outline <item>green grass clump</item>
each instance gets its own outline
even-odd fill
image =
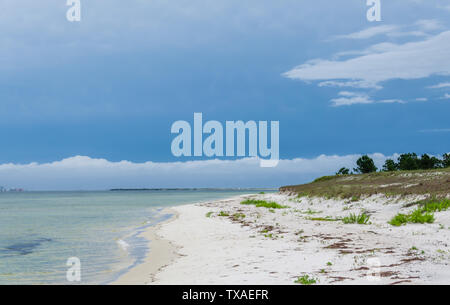
[[[206,217],[210,218],[213,213],[211,210],[210,212],[206,213]]]
[[[414,223],[418,223],[422,224],[427,223],[433,223],[435,219],[434,220],[434,215],[431,213],[425,212],[421,209],[420,208],[415,210],[409,215],[409,222]]]
[[[242,213],[236,213],[231,216],[236,220],[238,220],[246,217],[246,215]]]
[[[222,211],[217,215],[220,216],[225,217],[229,216],[229,213]]]
[[[316,221],[338,221],[341,219],[331,218],[331,216],[326,216],[328,217],[310,217],[306,218],[309,220]]]
[[[343,218],[342,219],[343,223],[346,224],[368,224],[370,217],[369,215],[363,213],[358,215],[352,213],[352,214]]]
[[[404,224],[408,223],[409,215],[404,215],[406,214],[399,213],[390,220],[389,223],[390,224],[394,226],[400,226]]]
[[[433,212],[439,212],[447,210],[450,208],[450,199],[445,198],[440,200],[433,198],[429,200],[420,204],[418,208],[409,214],[403,214],[399,213],[390,220],[389,223],[394,226],[400,226],[407,223],[418,223],[422,224],[427,223],[433,223],[435,220]]]
[[[313,278],[310,278],[309,275],[305,275],[301,277],[300,278],[299,276],[295,282],[303,285],[310,285],[315,284],[317,283],[317,279]]]
[[[439,212],[444,211],[450,208],[450,199],[443,199],[440,201],[433,201],[427,202],[421,205],[421,210],[424,212],[432,213],[433,212]]]
[[[263,200],[247,199],[249,200],[242,201],[241,204],[246,205],[254,205],[257,207],[263,207],[271,209],[280,209],[287,208],[287,206],[284,206],[279,204],[275,202],[268,202]]]
[[[393,217],[388,223],[394,226],[399,226],[403,225],[407,223],[418,223],[422,224],[427,223],[432,223],[435,221],[434,214],[425,211],[420,208],[418,208],[411,213],[409,214],[402,214],[400,213]]]

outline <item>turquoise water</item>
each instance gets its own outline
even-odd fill
[[[56,192],[0,193],[0,284],[74,284],[66,279],[67,268],[66,263],[69,257],[79,257],[81,264],[81,284],[105,284],[113,280],[133,266],[140,263],[148,250],[148,242],[137,235],[147,227],[169,218],[171,215],[162,214],[162,210],[167,207],[183,204],[224,198],[247,193],[257,193],[250,191],[175,190],[177,191]]]

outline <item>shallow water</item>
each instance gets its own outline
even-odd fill
[[[44,192],[0,193],[0,284],[74,284],[66,280],[66,273],[69,267],[65,265],[69,257],[79,257],[81,264],[81,284],[106,284],[113,280],[133,266],[142,262],[149,243],[139,235],[145,228],[171,217],[160,213],[164,208],[182,204],[218,199],[257,191],[178,190],[174,191],[165,191],[71,192]]]

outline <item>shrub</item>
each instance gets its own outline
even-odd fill
[[[350,169],[343,167],[335,174],[338,175],[349,175],[350,173]]]

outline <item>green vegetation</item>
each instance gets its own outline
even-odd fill
[[[442,198],[448,195],[450,187],[450,168],[440,169],[405,171],[373,172],[368,174],[340,176],[327,176],[317,179],[311,183],[299,185],[281,187],[279,191],[286,192],[294,192],[298,194],[298,197],[315,197],[334,198],[354,200],[368,196],[379,194],[385,194],[392,197],[397,196],[403,196],[421,194],[426,195],[431,197]]]
[[[429,213],[422,213],[421,209],[419,208],[410,213],[411,214],[402,214],[400,213],[393,217],[388,223],[394,226],[400,226],[407,223],[422,223],[420,224],[429,223],[433,223],[434,221],[434,215]]]
[[[402,214],[400,213],[393,217],[388,223],[394,226],[399,226],[408,223],[422,223],[420,224],[429,223],[433,223],[435,220],[433,212],[439,212],[444,211],[450,208],[450,199],[445,198],[440,200],[433,198],[426,201],[419,203],[419,207],[411,213],[407,214]]]
[[[232,215],[233,219],[237,220],[242,219],[246,217],[246,215],[242,213],[236,213]]]
[[[350,173],[350,169],[343,167],[335,174],[338,175],[349,175]]]
[[[322,176],[324,177],[320,177],[314,180],[314,182],[320,182],[332,180],[336,177],[333,176]],[[305,196],[307,196],[306,194]]]
[[[296,281],[294,282],[304,285],[310,285],[315,284],[317,283],[317,279],[311,277],[310,279],[309,275],[303,275],[305,276],[298,277]]]
[[[434,198],[427,202],[421,203],[421,210],[424,212],[439,212],[444,211],[450,208],[450,199],[446,199],[446,198],[439,201]]]
[[[229,216],[229,213],[222,211],[218,214],[218,216],[225,217]]]
[[[254,205],[257,207],[263,207],[271,209],[280,209],[287,208],[287,206],[284,206],[279,204],[275,202],[268,202],[263,200],[259,200],[249,199],[248,200],[242,201],[241,204],[246,205]]]
[[[391,159],[386,160],[382,170],[386,171],[409,170],[420,170],[418,169],[426,170],[440,168],[446,168],[450,167],[450,154],[447,153],[443,155],[443,158],[441,159],[424,154],[419,158],[416,153],[407,153],[399,156],[397,162]]]
[[[355,224],[353,223],[362,224],[368,224],[370,217],[369,215],[363,213],[358,215],[351,213],[349,216],[342,218],[343,223],[346,224]]]
[[[211,210],[210,212],[206,213],[206,217],[210,218],[213,213]]]
[[[358,159],[356,163],[357,163],[357,167],[354,170],[355,172],[363,174],[374,172],[378,171],[377,170],[377,168],[374,163],[373,159],[372,159],[366,155],[364,155]]]
[[[327,262],[327,266],[332,266],[332,263],[331,262]]]
[[[338,221],[341,219],[335,218],[330,217],[332,216],[328,216],[324,217],[310,217],[306,218],[309,220],[316,221]]]

